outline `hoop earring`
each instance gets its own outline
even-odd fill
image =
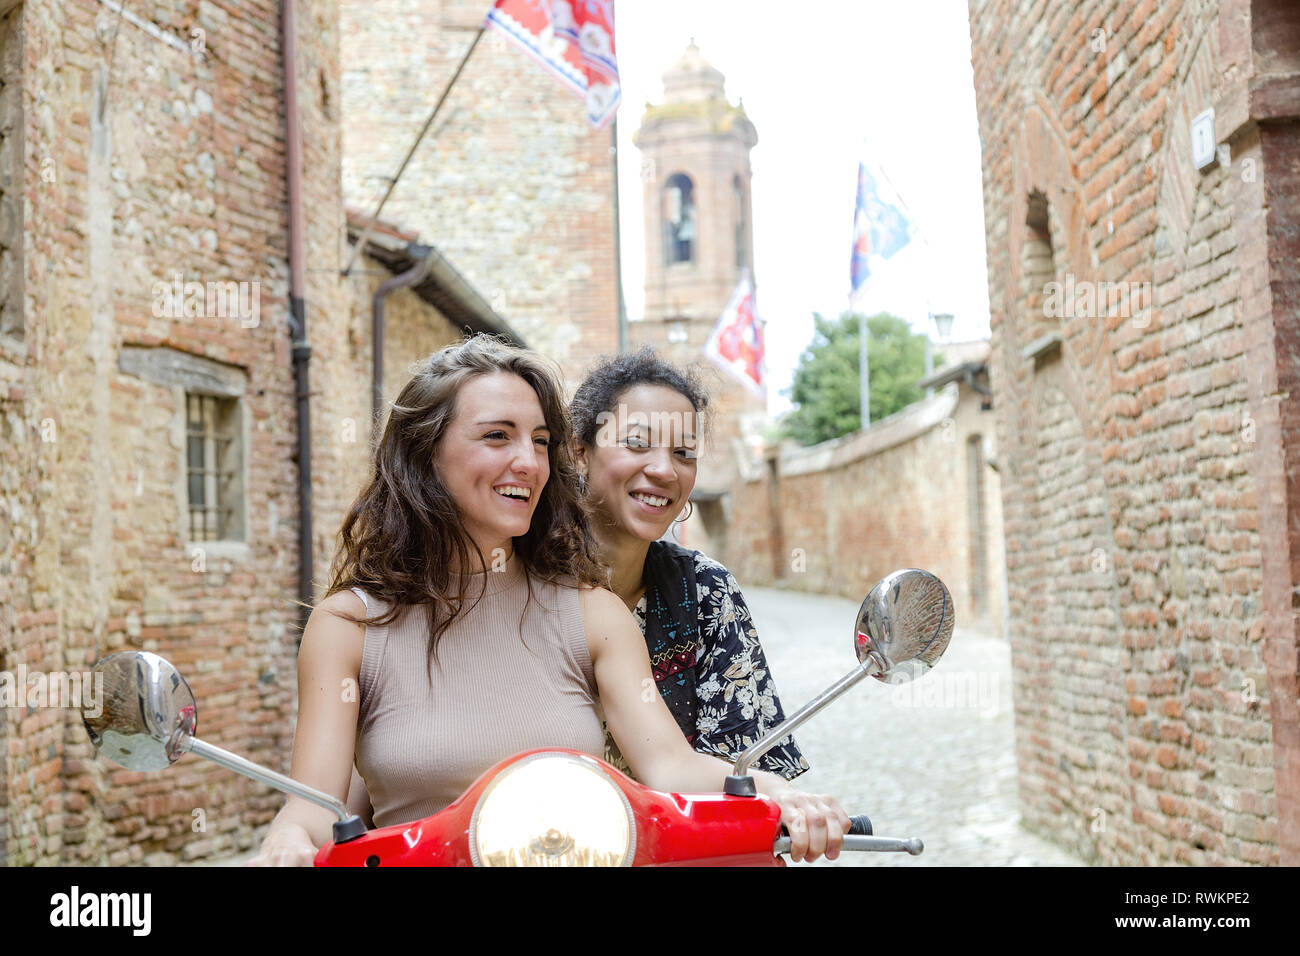
[[[686,509],[684,515],[680,515],[674,519],[674,523],[683,523],[691,518],[693,514],[693,501],[688,500],[688,504]]]

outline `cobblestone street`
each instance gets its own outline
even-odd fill
[[[1083,866],[1083,861],[1020,828],[1017,808],[1009,649],[1002,639],[958,628],[946,653],[932,672],[913,684],[888,688],[874,681],[862,682],[803,726],[795,736],[813,769],[798,779],[801,789],[834,794],[850,812],[866,812],[872,819],[878,836],[922,838],[926,850],[918,858],[899,853],[851,853],[824,865],[985,866]],[[858,605],[846,599],[759,588],[744,589],[786,712],[791,713],[855,665],[851,639]]]

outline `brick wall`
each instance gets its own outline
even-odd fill
[[[952,593],[958,625],[1002,635],[1002,564],[999,476],[986,462],[996,459],[991,412],[980,412],[978,395],[954,384],[947,389],[864,431],[805,449],[789,449],[732,486],[725,527],[705,516],[706,528],[714,533],[720,557],[743,585],[779,585],[862,600],[878,579],[899,568],[918,567],[939,575]],[[978,589],[972,567],[977,558],[972,517],[983,514],[983,587]],[[971,442],[979,444],[982,473],[979,508],[972,508]]]
[[[1272,719],[1275,691],[1263,654],[1264,618],[1256,432],[1241,285],[1256,259],[1242,247],[1239,194],[1250,175],[1237,159],[1199,172],[1191,163],[1191,119],[1221,97],[1220,12],[1216,2],[971,3],[972,54],[982,143],[993,343],[992,371],[1002,469],[1021,801],[1026,825],[1101,863],[1277,863],[1279,858]],[[1119,308],[1049,313],[1041,282],[1068,278],[1078,283],[1147,283]],[[1045,332],[1060,335],[1060,346],[1026,352]],[[1046,224],[1034,206],[1047,202]]]
[[[259,698],[258,674],[277,667],[292,669],[293,644],[281,639],[292,615],[282,598],[292,592],[293,566],[273,557],[277,544],[292,556],[292,529],[285,524],[266,555],[215,556],[195,573],[175,495],[182,450],[171,443],[179,410],[171,390],[119,371],[119,351],[126,345],[165,347],[241,368],[265,393],[248,393],[251,453],[267,461],[283,457],[265,419],[292,420],[288,384],[274,367],[283,298],[283,161],[280,157],[275,19],[235,25],[197,16],[196,5],[159,5],[143,27],[96,4],[26,3],[22,10],[25,37],[26,355],[10,356],[21,390],[13,404],[9,439],[33,499],[23,537],[14,541],[17,587],[5,667],[47,671],[82,668],[98,656],[128,646],[152,648],[177,659],[205,703],[203,733],[222,745],[238,715],[265,711],[256,740],[240,741],[254,759],[269,759],[268,744],[289,730],[283,702]],[[189,761],[164,777],[148,778],[94,763],[78,716],[70,710],[8,711],[9,848],[10,862],[138,861],[151,850],[174,851],[191,842],[192,808],[207,808],[211,838],[226,839],[257,813],[260,801],[228,776]],[[188,279],[261,282],[262,323],[251,329],[230,318],[170,318],[154,315],[153,284],[180,272]],[[280,497],[255,473],[248,486],[255,524]],[[204,54],[188,46],[194,28],[207,31]]]
[[[378,287],[393,274],[375,259],[362,254],[343,284],[345,321],[341,325],[342,333],[334,349],[317,351],[313,359],[314,390],[312,411],[314,427],[313,469],[330,477],[313,482],[318,552],[315,577],[319,592],[327,585],[340,522],[368,479],[373,437],[371,427],[372,335],[373,297]],[[390,403],[410,377],[412,366],[438,349],[461,340],[461,332],[409,288],[392,290],[385,299],[384,398]]]
[[[613,179],[610,130],[591,131],[581,101],[525,55],[491,32],[484,36],[384,210],[383,217],[414,230],[444,253],[530,346],[559,362],[566,376],[576,381],[594,356],[618,351],[618,322],[613,223]],[[489,4],[459,0],[342,0],[343,105],[349,119],[344,129],[344,187],[349,205],[369,217],[481,24]]]
[[[297,482],[294,385],[287,327],[287,222],[279,3],[227,8],[207,3],[156,4],[134,19],[87,0],[66,4],[39,0],[22,5],[22,110],[23,270],[21,327],[0,339],[0,670],[78,671],[116,649],[143,648],[169,657],[187,677],[198,699],[200,736],[270,766],[287,769],[296,710]],[[74,708],[0,708],[0,851],[8,863],[168,863],[247,847],[282,804],[281,795],[191,756],[161,774],[134,773],[95,759]],[[368,258],[346,283],[338,278],[343,246],[337,9],[327,2],[299,10],[299,76],[307,262],[305,295],[312,360],[315,563],[317,587],[324,583],[339,519],[364,477],[368,438],[371,293],[387,272]],[[244,542],[190,542],[186,516],[184,386],[173,379],[179,367],[238,390],[243,422],[247,532]],[[397,386],[408,362],[455,337],[450,326],[407,290],[389,297],[389,381]],[[199,315],[166,315],[155,284],[169,285],[179,272],[182,281],[247,283],[256,312],[217,316],[205,298]]]
[[[1295,603],[1296,555],[1300,553],[1300,461],[1300,414],[1286,396],[1297,390],[1296,317],[1300,294],[1300,255],[1294,225],[1300,214],[1300,139],[1297,135],[1300,98],[1300,9],[1285,0],[1221,0],[1219,23],[1222,88],[1215,115],[1216,137],[1230,149],[1234,174],[1230,208],[1242,266],[1238,306],[1245,332],[1247,394],[1256,435],[1249,466],[1258,483],[1256,503],[1261,549],[1263,625],[1262,650],[1268,677],[1279,851],[1283,866],[1300,864],[1300,619]]]

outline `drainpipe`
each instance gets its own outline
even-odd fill
[[[296,75],[296,17],[294,0],[282,0],[282,50],[285,112],[290,286],[289,292],[290,324],[297,410],[297,437],[299,517],[299,571],[298,584],[300,623],[304,628],[313,600],[313,561],[310,398],[308,369],[311,352],[308,336],[304,294],[304,225],[301,192],[301,136],[298,119]]]
[[[618,126],[616,116],[612,124],[611,143],[613,190],[613,219],[618,319],[618,354],[625,354],[628,350],[628,328],[623,283],[621,271],[621,242],[618,167]]]
[[[384,379],[384,369],[383,365],[385,324],[384,317],[384,301],[387,295],[396,289],[418,285],[430,272],[437,252],[431,247],[413,244],[408,249],[408,255],[418,260],[412,268],[388,279],[379,286],[372,298],[372,443],[378,443],[382,418]]]

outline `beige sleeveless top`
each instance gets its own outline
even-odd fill
[[[355,762],[369,793],[377,827],[413,821],[437,812],[458,798],[483,772],[502,759],[536,747],[564,747],[602,757],[605,740],[597,708],[594,672],[586,639],[577,589],[533,580],[531,602],[520,561],[513,557],[504,570],[471,576],[469,605],[485,583],[485,592],[477,605],[458,618],[440,637],[436,661],[430,665],[427,615],[423,608],[408,608],[386,627],[366,626],[359,684],[360,698]],[[360,589],[353,589],[365,603],[368,617],[383,612],[387,606]]]

